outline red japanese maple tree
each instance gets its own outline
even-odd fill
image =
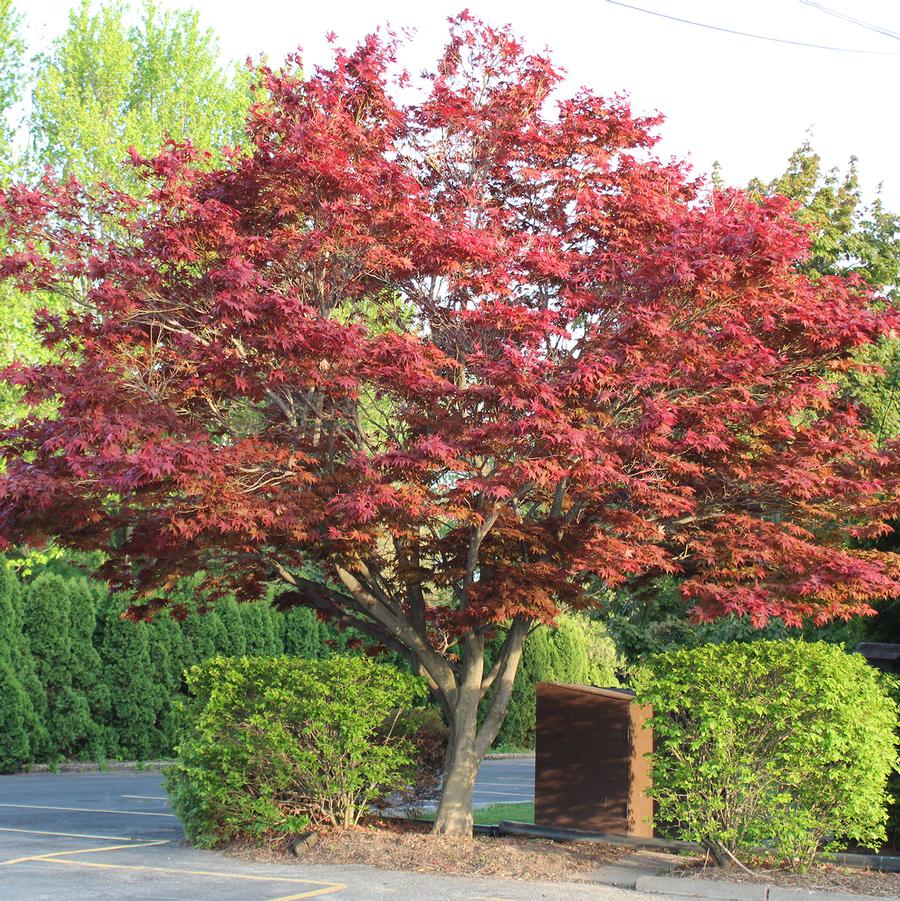
[[[510,33],[461,16],[418,103],[395,100],[394,43],[374,37],[303,79],[294,60],[284,72],[262,70],[263,95],[248,118],[248,148],[216,169],[189,146],[171,144],[154,160],[133,159],[155,187],[146,202],[51,181],[6,191],[1,212],[14,247],[1,269],[24,287],[77,294],[78,302],[63,320],[44,314],[40,326],[57,362],[7,371],[35,404],[52,398],[58,412],[30,417],[3,437],[0,531],[7,542],[59,541],[108,553],[107,576],[146,595],[199,568],[213,581],[253,594],[265,579],[287,584],[282,602],[310,605],[407,656],[427,681],[451,725],[444,790],[434,829],[455,834],[469,831],[475,771],[502,723],[525,637],[532,625],[596,602],[591,585],[615,586],[649,573],[677,573],[702,618],[732,613],[797,622],[867,612],[867,600],[900,591],[886,556],[851,549],[851,537],[879,534],[899,511],[896,449],[876,447],[831,374],[851,365],[851,351],[897,325],[860,285],[836,278],[808,279],[797,271],[809,245],[786,200],[751,201],[738,190],[708,193],[679,166],[652,157],[654,119],[635,118],[622,98],[603,99],[586,90],[553,100],[562,77],[547,58],[528,54]],[[485,642],[500,629],[505,636],[497,661],[485,667]]]

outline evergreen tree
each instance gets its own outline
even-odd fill
[[[84,741],[83,747],[70,749],[77,755],[99,760],[105,753],[105,731],[102,725],[109,715],[110,705],[109,689],[104,680],[101,660],[94,643],[97,614],[95,596],[84,577],[76,577],[66,580],[67,595],[69,600],[69,629],[71,638],[70,667],[73,692],[83,697],[90,714],[90,721]]]
[[[29,738],[29,750],[32,760],[42,760],[49,752],[49,735],[47,729],[47,703],[44,688],[38,677],[29,639],[25,632],[23,593],[21,585],[16,575],[4,558],[0,557],[0,645],[6,649],[12,670],[24,693],[26,700],[21,714],[24,718],[24,725]],[[13,722],[14,716],[4,714],[7,723]],[[0,696],[0,705],[5,703],[6,693]],[[14,704],[10,695],[10,707]]]
[[[180,625],[185,645],[185,666],[191,666],[201,662],[217,654],[228,654],[230,644],[227,631],[218,614],[213,609],[200,614],[193,602],[191,602],[192,609]]]
[[[46,692],[48,715],[49,755],[52,760],[63,757],[82,747],[90,740],[91,726],[90,710],[84,697],[73,690],[71,665],[72,635],[70,629],[70,602],[65,579],[51,572],[43,572],[30,583],[25,594],[25,633],[29,639],[38,677]]]
[[[217,611],[227,635],[229,644],[227,654],[234,656],[243,656],[246,652],[247,645],[243,622],[238,603],[233,596],[229,596],[217,607]]]
[[[497,738],[497,744],[520,748],[534,747],[536,720],[536,685],[541,682],[559,682],[569,684],[584,684],[611,687],[619,684],[615,671],[619,664],[615,645],[603,625],[581,614],[566,613],[560,616],[556,627],[539,626],[526,640],[519,670],[517,674],[506,720]]]
[[[246,654],[251,655],[273,655],[282,653],[282,649],[279,645],[274,624],[275,611],[267,601],[263,601],[243,603],[239,607],[241,617],[244,627],[246,642]]]
[[[100,654],[103,665],[104,679],[109,690],[111,702],[108,726],[107,743],[112,756],[124,759],[148,760],[163,741],[157,730],[158,713],[163,705],[163,691],[155,680],[154,665],[150,655],[149,627],[146,623],[123,620],[121,616],[128,606],[128,600],[120,594],[111,594],[104,612]]]
[[[13,772],[32,760],[31,734],[35,718],[33,706],[20,678],[14,660],[18,661],[21,657],[22,634],[11,591],[15,578],[5,561],[0,557],[0,619],[0,772]]]
[[[153,677],[154,685],[162,700],[157,710],[154,734],[158,743],[158,748],[154,750],[154,756],[169,756],[172,752],[176,739],[177,726],[173,708],[173,701],[182,690],[185,653],[185,645],[180,623],[171,617],[168,611],[163,611],[147,625],[150,656],[154,668]]]
[[[317,658],[325,656],[328,650],[325,641],[327,630],[324,624],[320,622],[314,612],[308,608],[302,607],[294,607],[287,610],[282,616],[284,624],[284,653],[288,655],[307,658]]]
[[[32,753],[27,723],[33,712],[29,699],[13,667],[6,649],[0,647],[0,773],[14,772],[32,761]]]

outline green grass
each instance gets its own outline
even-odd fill
[[[529,823],[534,823],[534,801],[529,802],[507,803],[500,803],[474,809],[474,823],[478,825],[495,825],[505,820],[510,821]],[[426,820],[435,820],[435,810],[422,812],[421,819]]]
[[[495,825],[504,820],[528,823],[534,823],[534,801],[513,803],[500,803],[474,809],[474,823],[481,825]]]

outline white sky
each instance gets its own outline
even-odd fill
[[[712,25],[796,41],[867,50],[871,54],[834,52],[755,40],[670,21],[599,0],[379,0],[373,3],[347,0],[319,4],[281,0],[157,0],[164,7],[193,7],[218,35],[224,59],[266,54],[273,63],[298,46],[303,46],[306,66],[327,60],[326,32],[334,30],[345,47],[380,24],[418,29],[413,44],[405,49],[400,61],[414,74],[432,64],[446,37],[446,18],[465,7],[492,24],[511,23],[532,50],[549,48],[555,61],[567,70],[573,87],[584,84],[601,94],[628,91],[636,112],[664,112],[660,154],[691,158],[697,170],[704,172],[718,159],[725,181],[743,186],[753,175],[769,179],[783,171],[788,156],[813,129],[813,144],[828,166],[844,166],[851,155],[857,155],[863,184],[869,197],[881,182],[886,208],[900,212],[897,91],[900,80],[900,39],[880,35],[828,15],[797,0],[622,0],[629,4]],[[65,26],[70,0],[19,0],[28,21],[31,50],[42,50]],[[895,0],[820,0],[824,6],[900,33],[900,3]]]

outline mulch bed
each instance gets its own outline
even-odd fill
[[[298,858],[291,852],[291,841],[283,839],[264,846],[234,843],[224,849],[227,853],[256,861],[314,864],[362,864],[374,867],[440,875],[477,876],[527,880],[582,881],[590,871],[628,856],[631,851],[609,845],[586,842],[557,842],[541,839],[477,836],[470,839],[431,835],[429,825],[369,818],[356,828],[321,832],[317,843]]]
[[[816,865],[804,874],[777,869],[755,868],[752,876],[735,867],[724,868],[704,866],[701,861],[685,865],[671,875],[695,878],[714,879],[733,882],[746,882],[769,883],[784,887],[800,888],[807,890],[839,891],[895,898],[900,898],[900,873],[884,873],[872,870],[861,870],[831,865]]]
[[[319,831],[317,842],[298,857],[292,851],[293,837],[278,837],[262,845],[238,841],[220,849],[240,859],[289,864],[360,864],[381,868],[440,875],[476,876],[539,881],[587,881],[591,872],[604,865],[623,861],[633,853],[630,849],[592,842],[560,842],[533,838],[477,836],[467,839],[430,834],[430,824],[370,817],[353,829]],[[752,876],[735,867],[723,868],[705,865],[701,859],[687,860],[669,875],[734,882],[756,882],[813,890],[829,890],[900,899],[900,874],[854,869],[830,865],[817,865],[804,874],[775,869],[756,868]]]

